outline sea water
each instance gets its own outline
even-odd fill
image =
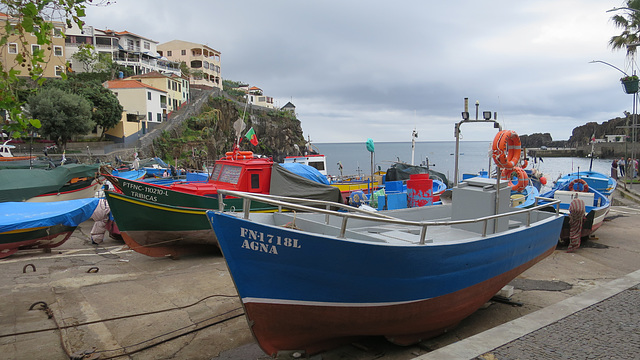
[[[327,173],[331,175],[340,175],[338,162],[342,165],[342,175],[366,175],[371,173],[371,164],[373,156],[374,171],[380,170],[385,171],[395,162],[411,163],[412,153],[411,142],[383,142],[375,143],[375,150],[373,154],[367,150],[365,142],[360,143],[319,143],[313,144],[314,149],[327,157]],[[561,176],[568,173],[580,171],[588,171],[591,165],[593,171],[610,174],[611,159],[593,159],[593,163],[590,158],[564,157],[535,158],[530,157],[528,169],[534,167],[544,174],[550,185]],[[415,142],[414,165],[426,164],[427,159],[431,169],[445,174],[448,178],[453,179],[455,166],[455,141],[444,141],[440,142]],[[459,178],[465,173],[476,174],[482,170],[488,170],[490,163],[490,154],[491,142],[477,141],[461,141],[459,149]],[[492,170],[496,166],[491,164]]]

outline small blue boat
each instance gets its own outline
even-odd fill
[[[565,218],[560,238],[563,240],[568,240],[570,235],[569,208],[572,200],[578,198],[582,199],[585,203],[585,218],[583,222],[580,238],[587,238],[601,226],[610,209],[611,203],[610,199],[602,193],[590,187],[580,189],[583,191],[578,191],[574,188],[570,188],[569,183],[565,183],[562,185],[558,185],[548,192],[541,194],[542,198],[561,200],[560,207],[560,212],[564,214]],[[542,205],[545,201],[540,202]]]
[[[89,219],[99,203],[99,198],[86,198],[73,200],[37,203],[25,202],[8,202],[0,203],[0,258],[6,257],[14,253],[19,249],[39,247],[40,248],[51,248],[59,246],[67,240],[79,224]]]
[[[580,171],[572,173],[563,176],[556,181],[554,187],[556,189],[567,189],[575,187],[580,187],[581,190],[584,185],[580,180],[584,181],[589,189],[593,189],[608,197],[615,191],[617,185],[617,181],[609,176],[595,171]]]

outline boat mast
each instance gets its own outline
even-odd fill
[[[418,133],[416,129],[414,128],[412,132],[412,143],[411,150],[412,148],[411,159],[411,164],[412,166],[416,164],[414,164],[415,146],[416,138],[418,137]]]
[[[454,187],[459,187],[458,173],[459,157],[459,144],[460,126],[464,123],[478,122],[493,123],[494,128],[496,128],[500,131],[502,130],[500,125],[497,120],[497,112],[494,112],[494,120],[491,119],[491,111],[483,111],[483,118],[481,121],[478,117],[479,107],[479,101],[475,102],[476,110],[476,120],[469,120],[468,102],[468,98],[464,98],[464,110],[462,113],[463,120],[455,124],[454,135],[456,137],[455,158],[454,181]],[[500,168],[497,166],[496,187],[495,214],[499,214],[500,181],[501,179],[500,172]],[[497,222],[494,222],[494,232],[497,228]]]

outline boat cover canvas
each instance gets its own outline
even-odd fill
[[[297,163],[281,163],[280,165],[286,169],[298,175],[319,183],[330,185],[330,184],[326,176],[321,173],[315,168],[311,166],[305,164]]]
[[[70,180],[77,177],[94,177],[100,165],[96,164],[87,165],[81,164],[69,164],[50,169],[4,169],[0,170],[0,202],[19,201],[24,201],[35,196],[57,191],[63,187]]]
[[[27,229],[42,227],[48,227],[56,225],[77,226],[91,217],[98,204],[100,199],[96,198],[81,199],[64,201],[36,203],[24,202],[8,202],[0,203],[0,233],[16,230]]]
[[[409,180],[411,174],[429,174],[430,178],[436,179],[442,181],[447,187],[450,185],[446,176],[439,172],[432,170],[428,169],[425,167],[412,165],[401,163],[396,163],[387,170],[385,180],[388,181],[394,181]]]
[[[300,176],[288,170],[278,163],[274,163],[272,168],[270,188],[270,194],[274,195],[330,201],[335,202],[342,202],[342,198],[339,188],[319,183]]]

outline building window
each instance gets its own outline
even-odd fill
[[[181,50],[181,55],[185,56],[186,54],[186,50]]]
[[[170,56],[168,57],[172,56],[172,51],[170,50],[167,51],[167,56]]]
[[[144,44],[144,49],[149,50],[150,50],[150,43],[145,41]]]
[[[171,89],[171,80],[169,79],[167,79],[167,85],[168,89]]]
[[[31,50],[32,54],[34,54],[39,51],[40,51],[40,46],[35,44],[32,44],[31,46]]]
[[[11,54],[17,54],[18,52],[18,47],[17,43],[9,43],[8,46],[8,53]]]
[[[55,27],[54,30],[54,37],[60,38],[63,37],[63,32],[61,28]]]
[[[60,66],[55,66],[55,75],[58,76],[62,76],[63,68]]]
[[[152,121],[152,113],[150,112],[148,112],[148,120],[151,121]]]
[[[54,46],[54,55],[57,56],[63,56],[63,50],[61,46]]]
[[[148,92],[148,97],[147,95],[148,99],[148,100],[152,100],[151,92]]]
[[[162,117],[161,113],[157,113],[157,120],[158,122],[162,122]]]

